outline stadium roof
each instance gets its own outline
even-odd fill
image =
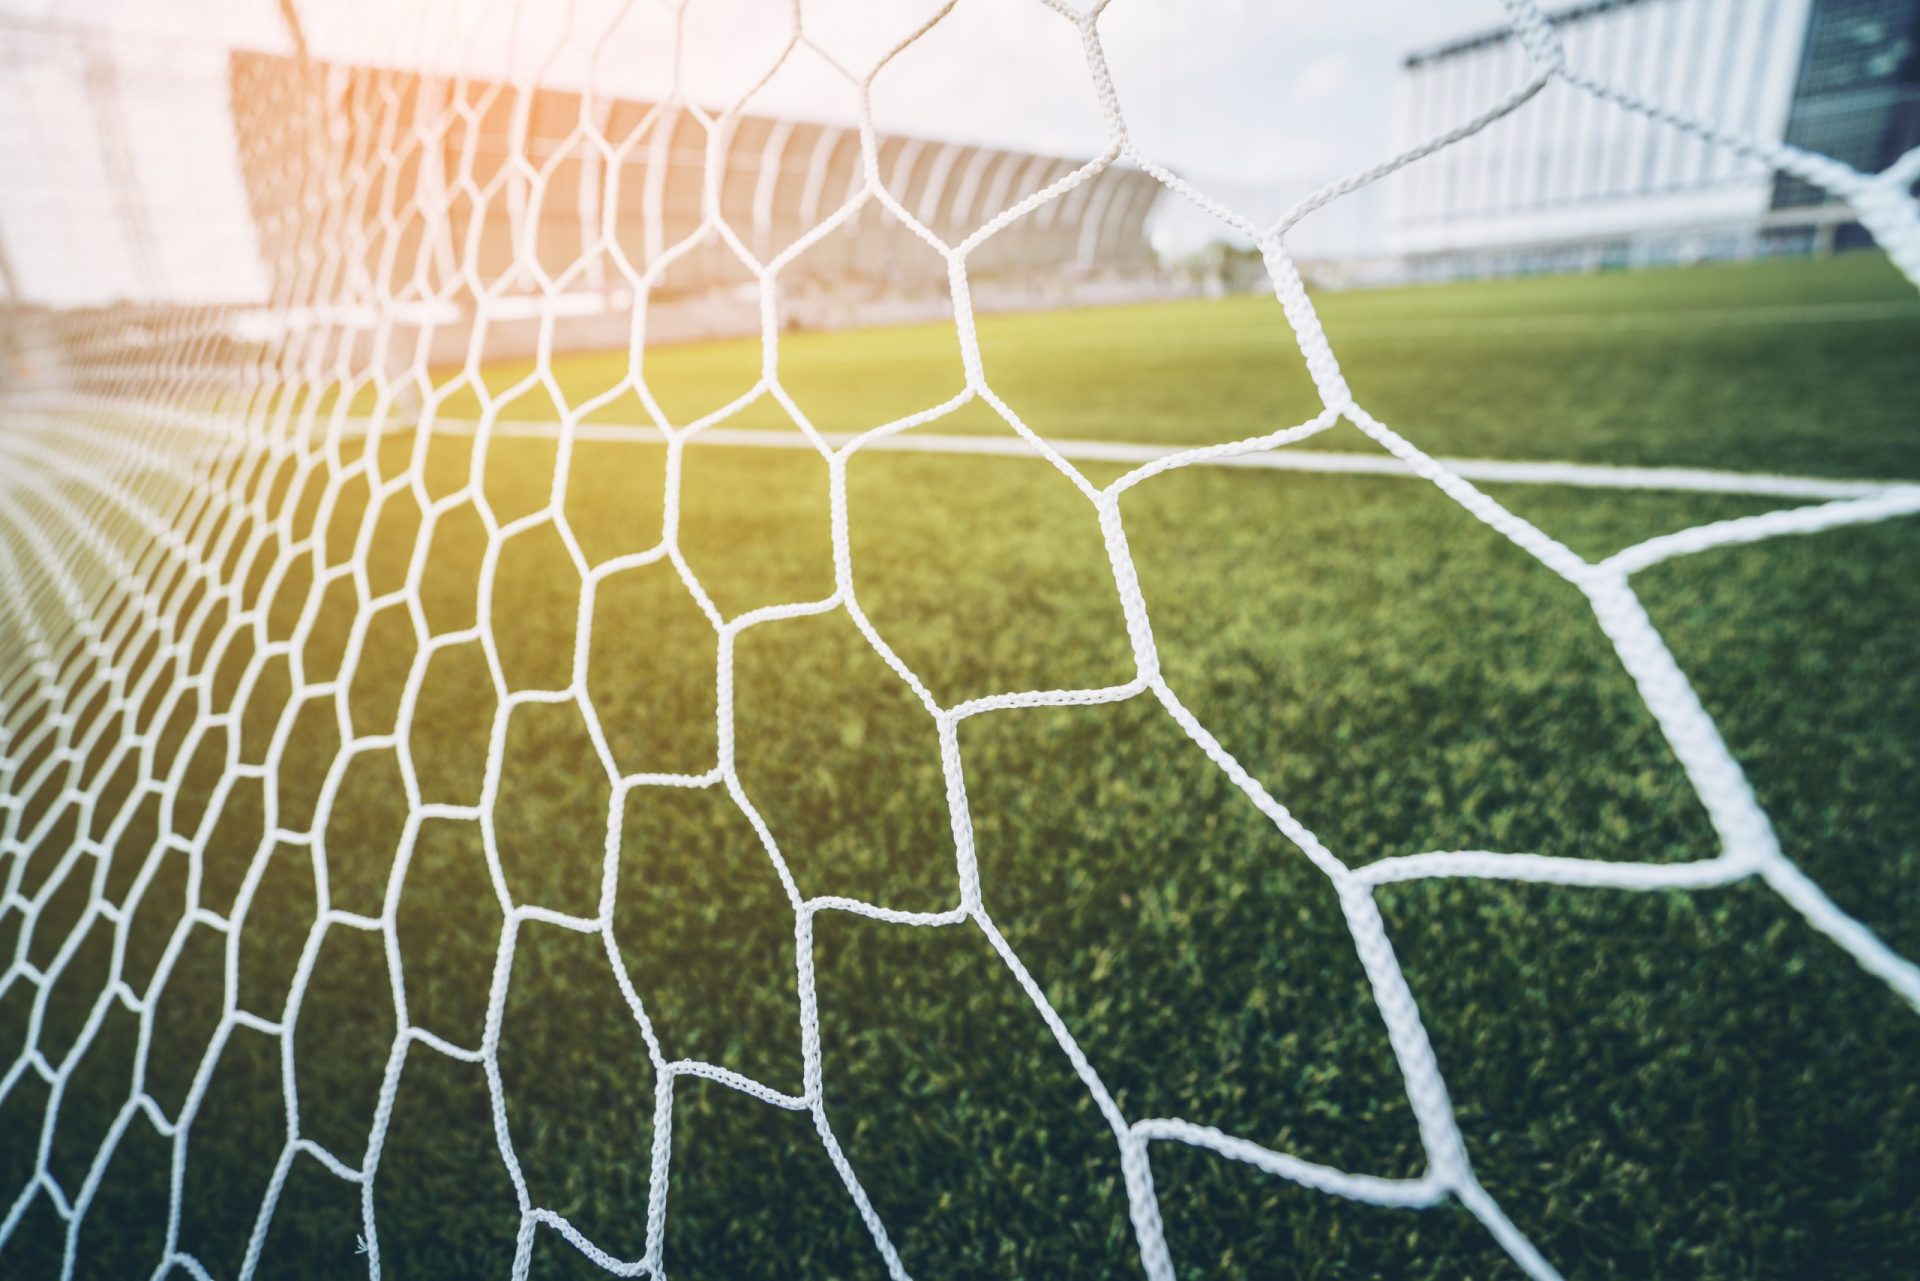
[[[1499,43],[1512,37],[1512,29],[1504,24],[1496,27],[1483,29],[1473,34],[1411,51],[1405,56],[1404,65],[1410,68],[1479,48]],[[1546,14],[1548,21],[1555,24],[1577,21],[1609,11],[1645,3],[1649,0],[1585,0],[1585,2]]]

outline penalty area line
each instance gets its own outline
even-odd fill
[[[1550,485],[1597,489],[1713,493],[1817,501],[1869,498],[1920,484],[1904,479],[1857,480],[1683,467],[1631,466],[1563,461],[1439,457],[1434,460],[1462,478],[1475,483]],[[1183,466],[1225,467],[1415,479],[1418,474],[1388,454],[1317,450],[1284,446],[1257,452],[1197,456]],[[1015,436],[944,434],[910,430],[866,440],[860,451],[1041,459],[1026,440]],[[1064,458],[1136,466],[1195,451],[1199,446],[1047,437],[1048,445]],[[685,438],[692,446],[814,450],[812,442],[798,430],[715,426]],[[139,418],[143,413],[214,433],[216,450],[228,448],[218,437],[242,421],[226,414],[137,407],[100,400],[92,407]],[[40,417],[50,426],[70,414],[87,412],[86,403],[61,404],[58,398],[0,396],[0,409],[12,423]],[[575,441],[663,444],[666,436],[652,425],[632,423],[581,423],[571,428]],[[551,420],[498,419],[488,430],[495,437],[558,439],[563,425]],[[428,429],[439,435],[471,437],[480,431],[477,419],[436,418]],[[842,448],[865,433],[822,432],[819,437],[834,449]],[[374,425],[366,418],[346,418],[337,425],[353,435],[365,435]],[[407,432],[417,424],[395,420],[387,429]]]
[[[1434,460],[1463,478],[1477,483],[1553,485],[1603,489],[1702,492],[1822,501],[1872,496],[1906,484],[1900,481],[1866,481],[1677,467],[1643,467],[1556,461],[1533,461],[1439,457]],[[1190,466],[1247,468],[1316,473],[1418,478],[1404,463],[1391,455],[1283,448],[1261,452],[1194,459]],[[1026,441],[1017,437],[958,435],[911,431],[867,440],[861,451],[1042,458]],[[1138,465],[1189,452],[1194,446],[1048,437],[1046,443],[1067,459]],[[686,438],[689,446],[814,450],[814,446],[799,430],[715,427]],[[665,443],[663,433],[648,425],[586,423],[573,427],[575,440],[602,442]],[[490,430],[494,436],[558,438],[559,423],[499,419]],[[438,420],[432,430],[454,435],[473,435],[478,424],[464,420]],[[836,449],[856,439],[855,433],[822,433],[821,438]]]

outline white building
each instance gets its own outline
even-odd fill
[[[1798,249],[1831,242],[1846,213],[1760,164],[1556,82],[1526,105],[1474,136],[1404,169],[1391,184],[1388,243],[1412,276],[1428,278],[1670,262]],[[1920,0],[1592,0],[1550,16],[1572,67],[1642,98],[1759,138],[1790,141],[1866,169],[1881,168],[1919,140],[1914,39],[1920,28]],[[1531,71],[1518,41],[1505,29],[1475,34],[1411,53],[1404,62],[1396,111],[1398,141],[1407,146],[1470,118],[1523,84]]]

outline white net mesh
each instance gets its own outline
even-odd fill
[[[1193,1144],[1328,1195],[1403,1208],[1458,1199],[1531,1276],[1557,1272],[1478,1182],[1427,1033],[1375,903],[1375,886],[1427,877],[1480,877],[1635,890],[1700,888],[1756,877],[1906,1002],[1920,1008],[1920,972],[1839,908],[1783,854],[1766,811],[1633,591],[1636,571],[1705,549],[1920,512],[1920,488],[1888,486],[1655,538],[1597,562],[1575,554],[1356,404],[1284,243],[1310,213],[1519,111],[1555,80],[1736,156],[1808,180],[1847,202],[1908,278],[1920,280],[1919,152],[1880,176],[1727,132],[1569,69],[1551,28],[1527,0],[1507,2],[1529,77],[1488,110],[1313,194],[1264,227],[1219,204],[1134,147],[1102,52],[1101,11],[1050,5],[1081,44],[1111,144],[1091,160],[927,147],[875,130],[866,91],[882,66],[835,69],[863,93],[859,127],[835,132],[754,113],[753,90],[791,58],[812,57],[803,4],[767,15],[795,33],[737,100],[717,110],[690,76],[656,104],[536,90],[544,63],[501,80],[345,67],[312,59],[234,55],[230,93],[274,304],[13,314],[0,495],[0,866],[15,931],[0,990],[30,1006],[24,1043],[6,1046],[0,1096],[46,1087],[30,1177],[6,1194],[1,1243],[49,1205],[66,1236],[66,1267],[105,1170],[131,1127],[149,1125],[166,1141],[169,1215],[158,1267],[212,1274],[179,1240],[195,1121],[225,1048],[244,1029],[280,1046],[286,1135],[263,1195],[225,1208],[250,1226],[239,1274],[253,1274],[295,1159],[305,1155],[359,1191],[367,1273],[383,1269],[372,1191],[400,1084],[424,1054],[484,1068],[498,1152],[521,1211],[515,1276],[526,1275],[542,1227],[611,1273],[664,1275],[676,1083],[702,1077],[809,1118],[889,1274],[908,1274],[827,1109],[814,969],[814,923],[824,913],[854,913],[900,929],[978,930],[1012,973],[1112,1132],[1141,1266],[1154,1279],[1174,1276],[1147,1155],[1153,1143]],[[1267,456],[1344,422],[1582,593],[1711,821],[1720,849],[1693,862],[1654,864],[1475,850],[1437,851],[1351,866],[1295,818],[1189,709],[1164,676],[1120,507],[1130,488],[1170,470]],[[1153,700],[1332,885],[1396,1057],[1426,1160],[1415,1179],[1330,1168],[1203,1125],[1127,1113],[987,911],[974,849],[960,726],[1005,709]],[[1100,485],[997,395],[973,326],[975,279],[1064,263],[1112,267],[1162,187],[1256,243],[1324,406],[1311,420],[1247,440],[1153,456]],[[1109,688],[1012,690],[943,705],[864,612],[848,525],[847,466],[861,452],[901,447],[967,405],[983,405],[1081,494],[1104,542],[1136,672]],[[751,628],[841,610],[919,704],[937,735],[953,844],[951,906],[928,913],[801,891],[737,767],[733,652]],[[723,793],[754,828],[792,909],[802,1089],[792,1094],[706,1060],[670,1060],[620,959],[613,926],[627,801],[661,788]],[[531,922],[599,939],[656,1076],[653,1124],[643,1253],[620,1258],[529,1189],[499,1055],[518,937]],[[814,422],[781,384],[782,332],[835,315],[792,280],[803,258],[857,280],[910,236],[929,251],[926,286],[953,317],[966,383],[956,396],[854,437]],[[727,614],[683,553],[679,532],[683,462],[700,440],[810,448],[826,468],[834,576],[831,595]],[[712,760],[670,770],[630,770],[588,678],[596,653],[649,641],[596,629],[595,599],[617,575],[668,565],[710,627],[716,695]],[[598,905],[567,912],[514,894],[495,830],[515,712],[544,704],[576,710],[609,790]],[[501,916],[482,1036],[458,1044],[412,1021],[399,921],[422,826],[439,820],[477,827]],[[365,935],[383,950],[396,1016],[362,1155],[333,1152],[304,1125],[295,1059],[328,1049],[294,1037],[303,1004],[341,934]],[[568,522],[579,441],[624,436],[665,443],[662,536],[653,547],[596,560]],[[658,402],[648,385],[648,345],[714,323],[683,298],[725,286],[764,350],[759,380],[734,402],[689,418]],[[289,847],[312,859],[317,903],[277,1016],[243,1005],[241,931],[276,855]],[[531,536],[558,541],[581,589],[538,678],[497,640],[503,562]],[[478,792],[452,801],[434,789],[426,703],[436,657],[476,651],[474,701],[492,702]],[[117,1011],[139,1022],[127,1086],[71,1177],[52,1169],[77,1065]],[[196,937],[218,939],[220,1010],[184,1068],[154,1059],[155,1010]],[[397,851],[353,846],[354,765],[384,753],[395,763],[407,810]],[[550,485],[532,510],[498,510],[489,449],[510,436],[550,441]],[[138,963],[128,943],[143,906],[184,859],[184,907],[158,956]],[[585,402],[552,376],[553,352],[567,344],[625,348],[624,366]],[[422,579],[465,574],[474,607],[462,626],[432,616]],[[769,401],[799,429],[777,441],[727,422]],[[479,527],[476,562],[450,570],[434,551],[461,522]],[[62,978],[98,952],[106,983],[77,997]],[[594,414],[619,400],[645,407],[644,426],[607,427]],[[357,696],[398,652],[390,707]],[[608,27],[577,16],[564,47],[592,49]],[[667,182],[671,159],[698,154],[699,189]],[[163,1068],[189,1084],[171,1107],[148,1084]],[[434,469],[446,439],[464,441],[464,475]],[[236,815],[249,834],[239,859],[221,863]],[[43,1029],[58,1015],[77,1028],[52,1050]],[[940,8],[887,59],[938,30]]]

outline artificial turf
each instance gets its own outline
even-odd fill
[[[47,1168],[75,1196],[127,1099],[141,1021],[117,1003],[73,1054],[114,960],[102,898],[127,913],[121,977],[154,1006],[143,1088],[175,1117],[220,1017],[224,939],[187,909],[238,919],[237,1005],[273,1021],[314,947],[289,1059],[302,1134],[358,1166],[397,1025],[381,937],[335,924],[315,940],[316,858],[295,836],[320,828],[333,908],[394,918],[409,1021],[461,1047],[480,1045],[502,923],[477,822],[426,818],[396,891],[389,875],[411,825],[395,750],[342,747],[334,700],[308,693],[342,667],[366,601],[402,584],[417,547],[428,635],[486,625],[509,690],[567,684],[582,586],[551,523],[507,540],[488,595],[477,591],[487,530],[469,505],[423,525],[407,494],[370,502],[379,479],[414,475],[434,497],[461,490],[473,440],[398,433],[308,471],[259,462],[231,478],[320,529],[321,564],[362,564],[304,614],[315,566],[262,571],[245,599],[260,627],[185,658],[231,725],[158,706],[124,714],[174,770],[172,815],[106,758],[88,831],[49,785],[14,806],[35,926],[0,916],[0,950],[47,966],[78,927],[36,1034],[49,1063],[72,1062]],[[1559,1268],[1594,1277],[1903,1276],[1920,1256],[1920,1019],[1762,887],[1649,894],[1448,880],[1391,885],[1378,895],[1484,1184]],[[1418,481],[1191,468],[1131,489],[1121,509],[1170,685],[1231,752],[1348,863],[1431,849],[1480,848],[1666,862],[1715,852],[1707,820],[1578,592]],[[1146,697],[1118,704],[983,713],[959,731],[985,903],[1129,1117],[1180,1116],[1343,1169],[1411,1176],[1423,1157],[1392,1053],[1328,884]],[[1881,258],[1848,258],[1324,296],[1320,307],[1360,403],[1435,453],[1920,479],[1909,388],[1920,302]],[[914,1277],[1075,1278],[1139,1274],[1114,1139],[1046,1028],[976,927],[912,928],[826,911],[813,924],[827,1116]],[[1911,519],[1702,553],[1634,580],[1801,867],[1902,954],[1920,955],[1920,677],[1911,660],[1920,530]],[[1022,459],[863,453],[848,468],[855,590],[873,624],[939,700],[1126,681],[1133,662],[1094,510],[1057,471]],[[934,723],[841,611],[741,632],[732,670],[738,772],[802,892],[934,912],[957,901],[952,837]],[[747,818],[722,790],[640,787],[621,808],[614,936],[668,1058],[703,1058],[792,1093],[802,1090],[792,909]],[[1277,305],[1241,299],[983,320],[987,379],[1032,428],[1053,436],[1211,444],[1308,418],[1317,409]],[[654,1071],[597,939],[533,920],[519,926],[498,1054],[505,1114],[530,1195],[617,1256],[645,1249]],[[876,1277],[884,1270],[807,1117],[690,1077],[675,1085],[665,1264],[679,1278]],[[1517,1274],[1465,1209],[1381,1210],[1318,1194],[1207,1152],[1156,1144],[1152,1164],[1182,1277],[1449,1277]],[[481,1067],[410,1047],[372,1189],[384,1276],[435,1280],[507,1274],[519,1221]],[[714,631],[669,565],[625,569],[598,587],[585,689],[620,773],[699,773],[716,754]],[[831,593],[826,466],[809,454],[689,446],[677,546],[722,616]],[[514,902],[594,912],[613,791],[578,704],[523,704],[505,721],[492,829]],[[286,1130],[282,1046],[240,1026],[220,1046],[186,1150],[179,1244],[217,1277],[235,1276]],[[346,694],[349,741],[391,732],[409,671],[425,666],[407,752],[425,802],[479,803],[497,696],[478,642],[427,650],[404,607],[367,618]],[[823,430],[859,430],[941,402],[962,378],[950,326],[784,337],[781,382]],[[166,1232],[169,1149],[139,1111],[115,1142],[79,1237],[79,1277],[147,1275]],[[1781,500],[1506,485],[1490,492],[1585,556]],[[663,447],[590,441],[574,453],[562,511],[590,562],[649,548],[662,537]],[[290,1166],[257,1275],[332,1278],[364,1271],[360,1191],[303,1153]],[[753,343],[649,350],[647,385],[676,423],[726,405],[758,376]],[[484,457],[484,495],[502,521],[541,510],[553,485],[552,443],[500,437]],[[0,1193],[9,1202],[33,1173],[49,1088],[28,1072],[0,1104]],[[43,1192],[0,1253],[6,1275],[57,1275],[65,1227]],[[553,375],[574,401],[616,385],[626,355],[557,357]],[[20,1052],[35,989],[16,979],[0,997],[0,1057]],[[541,1228],[534,1276],[593,1275],[569,1243]],[[283,721],[291,737],[277,776],[236,782],[225,760],[259,761]],[[1006,431],[977,403],[930,430]],[[550,397],[532,386],[498,414],[550,418]],[[521,384],[524,366],[489,369],[488,396]],[[451,392],[446,417],[475,417],[485,396]],[[1344,425],[1315,448],[1374,448]],[[45,707],[6,708],[17,741]],[[203,860],[168,845],[208,827]],[[733,421],[783,426],[768,400]],[[641,419],[630,394],[598,417]],[[62,863],[83,837],[109,848]]]

